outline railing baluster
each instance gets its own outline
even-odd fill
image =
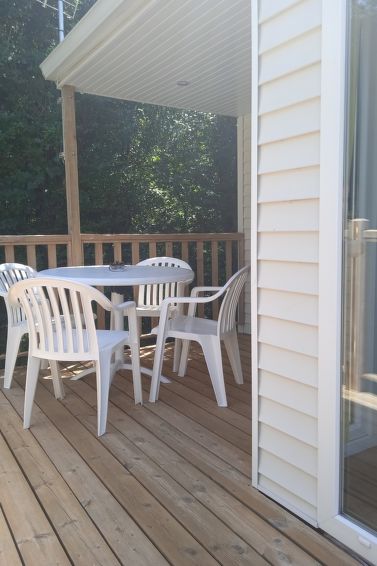
[[[231,277],[232,273],[232,242],[229,240],[227,240],[225,246],[226,256],[225,260],[226,274],[226,280],[227,280]]]
[[[238,324],[242,326],[245,322],[245,286],[241,293],[238,305]],[[238,240],[238,268],[244,267],[245,263],[245,258],[244,239]]]
[[[96,242],[95,245],[95,261],[96,265],[102,265],[103,263],[103,246],[102,242]]]
[[[196,256],[197,262],[196,269],[197,281],[196,286],[204,286],[204,269],[203,246],[203,241],[201,240],[197,241],[196,252]],[[204,307],[201,303],[198,306],[198,312],[199,316],[204,316]]]
[[[150,242],[149,243],[149,258],[156,257],[157,253],[157,251],[156,242],[154,241]]]
[[[35,269],[37,268],[36,255],[36,246],[34,245],[27,245],[27,264]]]
[[[73,262],[72,261],[72,245],[70,240],[67,245],[67,265],[70,266],[71,266]]]
[[[211,241],[211,276],[212,280],[211,282],[212,286],[219,286],[218,279],[218,241]],[[217,300],[212,303],[212,308],[213,316],[216,320],[218,318],[219,306]]]
[[[55,268],[57,265],[57,249],[55,244],[48,244],[47,248],[48,256],[48,268]]]
[[[182,241],[182,259],[188,263],[189,261],[189,260],[188,241]]]
[[[13,245],[5,245],[5,261],[8,263],[14,263],[15,261],[15,250]]]
[[[96,265],[101,265],[104,263],[103,256],[103,245],[102,241],[95,243],[95,261]],[[99,306],[98,307],[97,312],[97,316],[98,328],[103,329],[105,328],[105,312],[103,308]],[[100,291],[103,292],[103,287],[99,287]]]
[[[140,261],[139,242],[137,241],[133,241],[132,244],[132,264],[136,264]]]
[[[114,261],[122,261],[122,255],[121,246],[121,242],[115,242],[113,245],[113,251]]]
[[[140,260],[140,252],[139,241],[133,241],[132,244],[132,264],[137,264]],[[133,286],[133,299],[136,303],[137,300],[138,294],[138,287]]]
[[[170,241],[169,240],[166,244],[166,256],[168,257],[172,257],[173,253],[173,243]]]

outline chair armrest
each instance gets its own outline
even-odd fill
[[[194,316],[197,303],[198,304],[203,304],[211,302],[215,300],[221,296],[224,291],[222,286],[217,289],[213,287],[208,288],[217,291],[213,295],[206,297],[199,297],[195,296],[185,297],[169,297],[163,300],[161,304],[160,318],[160,322],[164,324],[168,316],[169,307],[172,305],[183,304],[189,304],[188,316]],[[198,289],[204,289],[203,287]]]
[[[130,309],[135,309],[136,307],[136,303],[133,301],[127,301],[116,305],[112,305],[113,310],[120,311],[126,311]]]
[[[117,312],[127,314],[128,318],[129,334],[130,343],[140,346],[140,339],[139,335],[137,318],[136,313],[136,303],[133,301],[127,301],[116,305],[112,305],[112,309]]]
[[[179,304],[195,304],[212,302],[223,294],[220,292],[216,292],[216,294],[208,297],[169,297],[163,300],[161,304],[161,308],[166,305]],[[223,290],[222,286],[220,289]]]
[[[194,287],[191,291],[191,297],[196,297],[200,294],[198,293],[206,292],[210,292],[214,293],[222,289],[222,287],[218,286],[200,286],[202,287],[196,286],[198,287]]]

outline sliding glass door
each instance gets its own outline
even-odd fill
[[[342,383],[340,487],[341,514],[367,531],[377,534],[377,0],[348,0],[348,37],[346,137],[345,158],[345,191],[343,241]]]

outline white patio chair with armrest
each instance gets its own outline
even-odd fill
[[[6,306],[8,320],[6,353],[4,373],[4,388],[8,390],[11,386],[18,353],[22,337],[28,333],[28,328],[25,314],[19,306],[13,307],[9,304],[8,297],[8,292],[11,286],[18,282],[23,280],[37,277],[37,272],[30,266],[18,263],[5,263],[0,265],[0,294],[3,298]],[[51,362],[50,366],[53,382],[55,398],[64,398],[64,388],[59,373],[59,369],[56,363]],[[41,368],[45,369],[49,366],[49,361],[45,360]]]
[[[130,346],[131,352],[135,402],[142,403],[139,351],[139,340],[134,302],[126,302],[115,306],[98,290],[85,284],[50,278],[39,278],[32,281],[25,280],[13,285],[9,292],[9,303],[15,307],[20,303],[25,312],[29,334],[29,353],[26,378],[24,416],[24,428],[29,428],[34,397],[37,383],[41,360],[45,359],[59,361],[93,361],[95,366],[97,388],[98,436],[102,435],[106,429],[109,391],[111,380],[111,359],[113,352],[126,344]],[[129,320],[130,332],[111,330],[96,330],[92,307],[92,303],[97,303],[106,310],[127,313]]]
[[[183,345],[178,374],[182,377],[186,371],[190,340],[198,341],[202,347],[218,406],[227,406],[227,402],[223,372],[221,348],[221,339],[224,342],[236,383],[243,384],[243,379],[236,328],[236,311],[240,295],[246,281],[250,267],[246,266],[233,275],[223,287],[197,287],[192,289],[191,296],[164,300],[161,306],[160,324],[151,331],[157,334],[157,339],[149,401],[154,403],[158,397],[165,341],[169,337],[183,339]],[[196,305],[211,302],[221,297],[223,298],[219,313],[218,321],[195,317]],[[169,318],[169,309],[172,304],[189,304],[187,316],[180,314],[173,318]],[[197,295],[202,292],[213,292],[213,296],[201,297]]]
[[[15,283],[21,280],[37,277],[37,273],[34,269],[27,265],[16,263],[5,263],[0,265],[0,295],[4,300],[6,308],[8,324],[7,329],[7,335],[6,352],[4,374],[4,388],[8,390],[11,386],[18,353],[22,337],[28,332],[26,318],[19,306],[15,310],[9,305],[8,298],[8,292],[10,287]]]
[[[147,317],[151,318],[160,316],[161,306],[162,301],[169,297],[183,296],[185,287],[190,281],[187,282],[146,285],[139,286],[136,312],[139,319],[139,331],[141,335],[141,323],[142,317]],[[177,267],[191,270],[190,265],[183,260],[171,257],[163,256],[159,257],[155,257],[140,261],[137,265],[141,266],[146,265],[172,267]],[[174,351],[173,371],[177,372],[181,349],[181,342],[176,339]],[[176,315],[182,307],[172,305],[170,312],[172,316]]]

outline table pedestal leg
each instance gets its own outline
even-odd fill
[[[129,362],[124,362],[124,351],[123,347],[115,351],[115,356],[114,364],[112,364],[112,376],[119,370],[123,369],[128,370],[132,370],[132,364]],[[111,329],[118,330],[124,330],[123,314],[119,311],[113,311],[111,314]],[[111,299],[113,304],[116,305],[121,304],[124,300],[123,295],[112,291]],[[93,373],[94,369],[89,368],[84,370],[77,375],[71,378],[71,380],[77,380],[82,378],[91,373]],[[141,373],[151,377],[152,375],[152,370],[142,366],[140,368]],[[170,379],[164,376],[161,376],[161,382],[166,383],[171,383]]]

